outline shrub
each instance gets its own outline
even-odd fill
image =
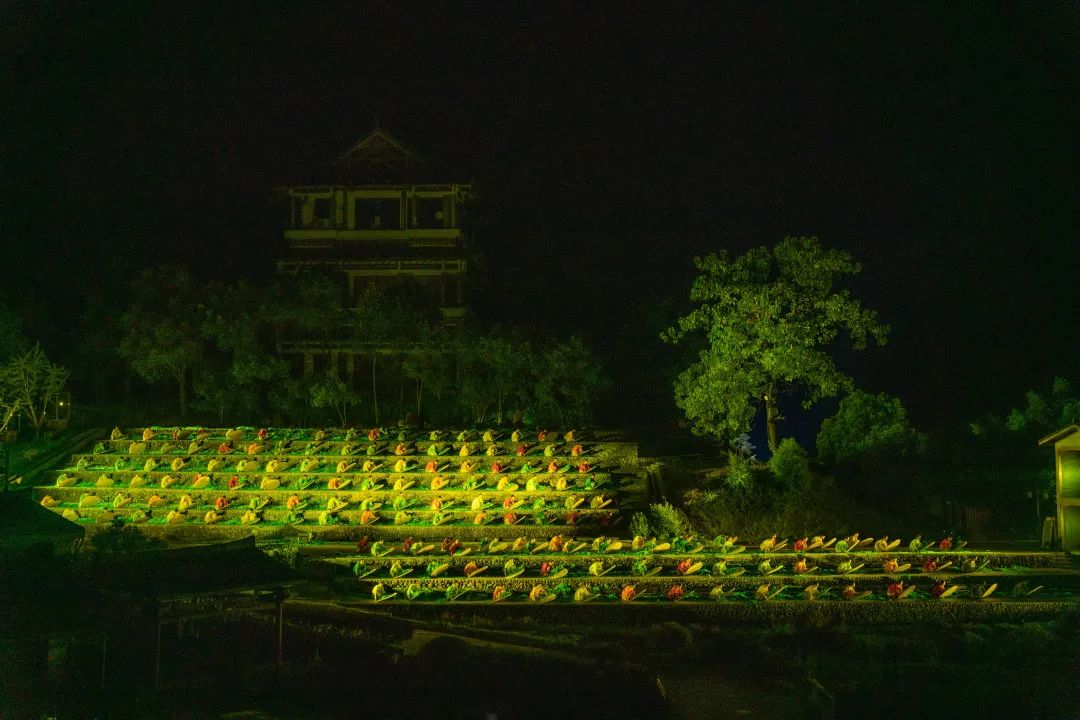
[[[740,491],[747,491],[751,489],[753,485],[753,471],[750,459],[741,454],[733,453],[730,456],[725,481],[726,485],[733,490]]]
[[[689,531],[689,520],[683,512],[669,503],[665,502],[651,505],[650,512],[652,519],[651,527],[659,537],[672,537],[682,535]]]
[[[653,534],[647,517],[643,512],[635,512],[630,520],[629,531],[631,537],[638,536],[649,537]]]
[[[162,540],[144,535],[135,525],[127,525],[122,520],[116,519],[107,530],[99,532],[92,536],[90,543],[94,553],[118,555],[125,554],[136,554],[146,552],[161,552],[166,545]]]
[[[786,438],[779,444],[770,461],[770,467],[774,475],[781,484],[788,488],[804,489],[809,486],[811,476],[806,451],[792,438]]]
[[[298,536],[291,541],[265,550],[267,555],[278,560],[291,567],[295,568],[300,544]]]
[[[716,491],[693,488],[683,494],[683,504],[689,512],[694,506],[707,506],[713,503],[720,497]]]

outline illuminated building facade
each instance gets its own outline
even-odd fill
[[[1053,446],[1055,454],[1056,484],[1056,537],[1060,539],[1062,549],[1069,551],[1080,551],[1080,425],[1070,424],[1042,438],[1039,442],[1039,446]]]

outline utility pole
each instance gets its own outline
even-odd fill
[[[6,494],[8,490],[9,478],[10,478],[9,463],[10,452],[9,445],[5,442],[0,442],[0,476],[3,480],[3,490]]]

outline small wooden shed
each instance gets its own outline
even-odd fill
[[[1042,438],[1039,442],[1040,446],[1053,445],[1055,451],[1057,520],[1057,533],[1063,549],[1067,551],[1080,551],[1080,425],[1070,424]]]
[[[35,503],[29,490],[0,491],[0,552],[6,557],[18,557],[30,554],[41,557],[70,556],[82,541],[85,534],[84,528]]]
[[[130,615],[149,618],[153,653],[154,687],[169,683],[170,664],[175,671],[175,663],[163,657],[163,627],[218,620],[237,614],[265,614],[271,611],[276,618],[277,670],[283,669],[284,604],[288,587],[302,580],[295,571],[258,549],[253,535],[243,539],[210,545],[151,550],[99,568],[94,580],[119,607],[138,608],[142,611]]]

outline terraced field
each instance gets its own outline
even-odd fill
[[[418,533],[440,537],[451,527],[464,535],[484,536],[496,525],[534,536],[612,527],[619,521],[613,500],[623,483],[635,481],[636,448],[632,444],[576,438],[571,432],[522,434],[479,430],[450,433],[385,432],[359,433],[349,431],[225,429],[210,430],[149,428],[114,437],[72,457],[70,466],[58,469],[38,491],[38,499],[59,513],[88,527],[106,526],[118,518],[170,538],[297,535],[346,538],[373,531],[392,537]]]
[[[148,428],[114,436],[76,455],[35,491],[41,503],[94,531],[121,520],[173,542],[209,541],[253,534],[266,543],[297,538],[302,562],[333,583],[343,601],[363,605],[576,605],[665,606],[762,607],[912,607],[979,606],[965,616],[1049,613],[1074,604],[1080,595],[1080,574],[1063,553],[1007,552],[957,546],[951,538],[917,543],[829,537],[744,542],[722,537],[716,539],[619,537],[619,500],[626,488],[643,483],[635,445],[602,435],[586,437],[569,430],[502,433],[483,429],[429,433],[398,429],[362,431]],[[835,610],[844,616],[873,617],[876,609]],[[895,615],[925,614],[911,610],[888,610]]]
[[[703,546],[683,540],[658,545],[600,537],[579,543],[556,536],[552,542],[538,542],[523,536],[512,540],[495,540],[484,543],[451,541],[437,544],[414,540],[392,545],[378,540],[360,553],[340,545],[312,546],[303,551],[313,561],[336,566],[339,587],[346,591],[352,586],[357,600],[366,602],[582,604],[747,604],[882,604],[877,602],[951,604],[976,601],[980,604],[1017,603],[1035,608],[1033,604],[1072,603],[1080,596],[1080,575],[1055,552],[1009,553],[973,550],[877,552],[871,549],[837,552],[831,548],[810,552],[763,552],[724,542]]]

